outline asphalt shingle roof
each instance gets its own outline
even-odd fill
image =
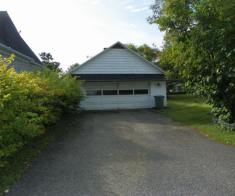
[[[37,63],[41,64],[40,60],[38,58],[31,49],[22,38],[16,28],[10,17],[6,11],[0,11],[0,43],[17,51],[27,56],[32,58]]]

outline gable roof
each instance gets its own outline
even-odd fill
[[[109,47],[104,49],[104,50],[93,57],[82,64],[73,68],[73,69],[69,72],[72,73],[78,69],[84,66],[90,62],[91,61],[95,59],[105,53],[111,49],[125,49],[136,56],[141,59],[145,62],[157,69],[161,74],[164,74],[164,71],[158,66],[151,62],[147,60],[142,56],[134,51],[130,49],[125,45],[123,44],[119,41],[115,43]]]
[[[6,11],[0,11],[0,43],[9,48],[10,49],[14,50],[24,55],[33,59],[36,63],[41,64],[41,62],[31,49],[22,38],[18,32],[15,26],[10,17]]]

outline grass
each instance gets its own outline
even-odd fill
[[[187,95],[173,95],[169,97],[168,101],[168,105],[169,107],[159,112],[168,117],[169,117],[174,120],[183,124],[188,125],[194,128],[204,135],[213,140],[215,140],[225,144],[235,145],[235,131],[231,131],[222,129],[221,127],[212,123],[212,116],[210,112],[211,107],[200,99],[199,98]]]

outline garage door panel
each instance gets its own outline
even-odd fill
[[[137,95],[134,95],[130,96],[119,96],[117,100],[118,104],[118,108],[120,109],[127,108],[146,108],[151,107],[151,103],[150,96],[146,95],[136,96]]]
[[[81,103],[81,107],[87,109],[98,109],[96,110],[103,109],[116,109],[135,108],[150,108],[151,106],[151,101],[150,96],[146,95],[136,95],[138,96],[133,95],[131,96],[94,96],[88,97]]]
[[[146,82],[132,82],[128,83],[119,83],[119,89],[130,89],[143,88],[147,88],[147,89],[149,88],[149,84]]]
[[[116,100],[116,96],[89,96],[91,97],[87,97],[84,101],[81,102],[81,107],[87,109],[116,109],[118,106]]]
[[[84,85],[85,89],[92,90],[106,90],[104,89],[110,90],[108,89],[116,90],[118,87],[118,83],[105,83],[107,84],[103,83],[87,83]]]
[[[152,104],[152,102],[151,98],[149,94],[137,95],[132,94],[128,95],[103,95],[87,96],[85,100],[81,102],[81,107],[88,110],[95,110],[116,109],[123,109],[128,108],[132,109],[137,108],[150,108]],[[99,83],[93,84],[91,83],[86,85],[85,87],[87,91],[90,90],[126,90],[143,89],[147,89],[149,92],[149,84],[146,82],[133,82],[131,83],[125,82],[121,83]]]

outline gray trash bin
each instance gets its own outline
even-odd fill
[[[155,102],[155,108],[160,109],[162,109],[164,106],[164,96],[154,96]]]

